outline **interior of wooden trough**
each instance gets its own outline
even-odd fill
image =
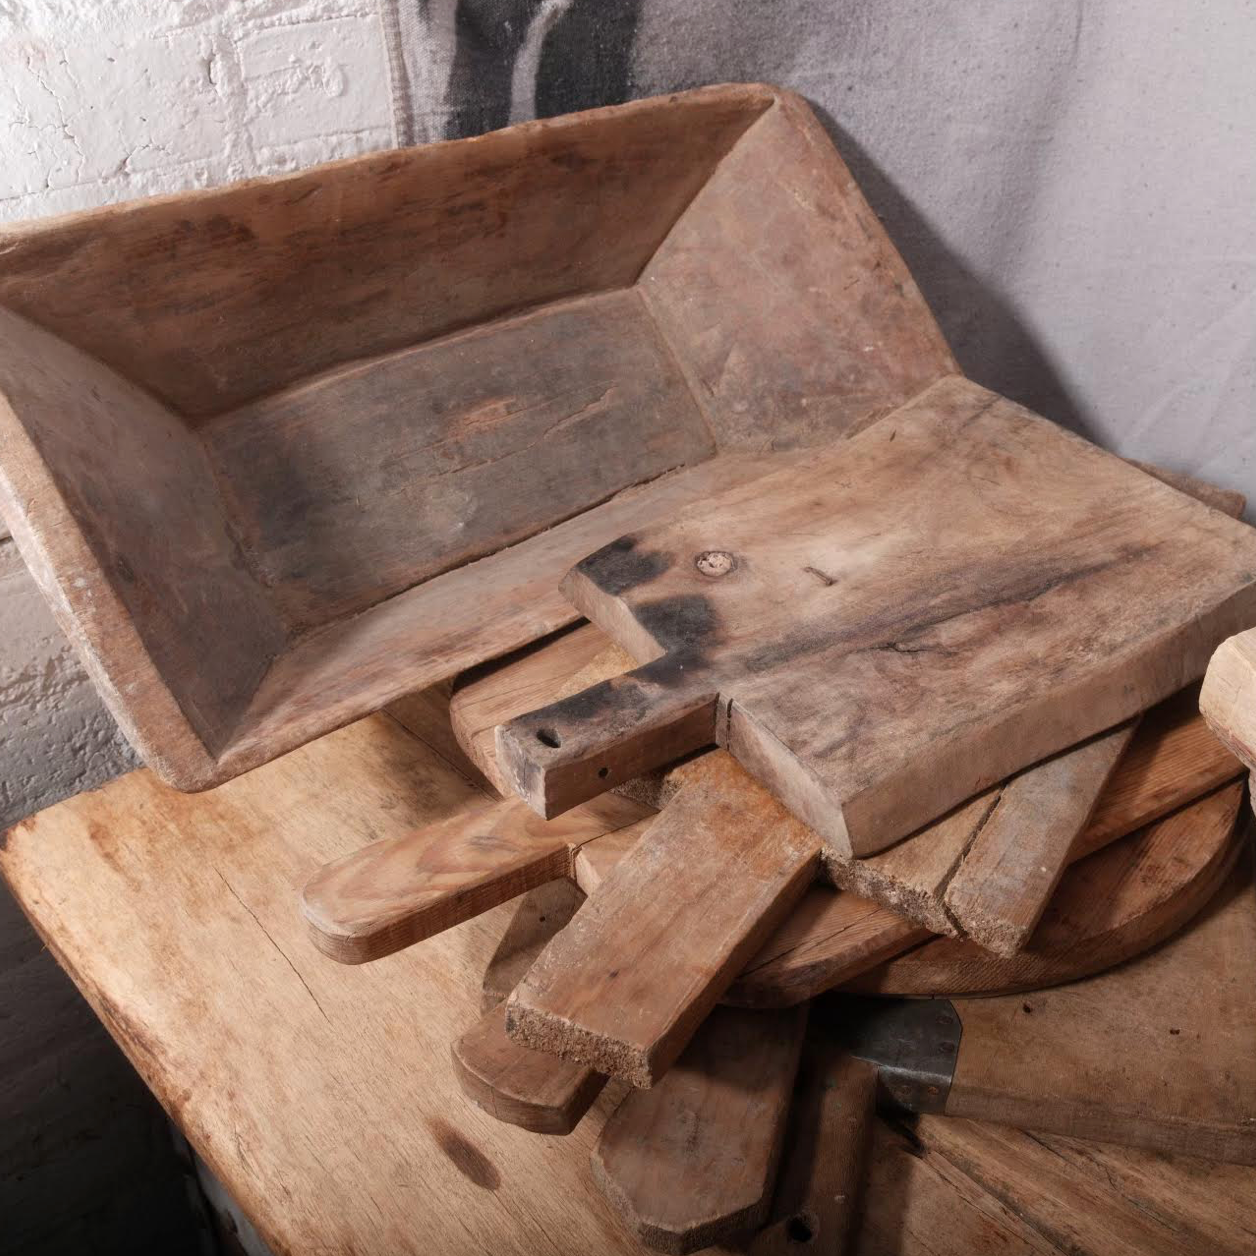
[[[475,139],[375,155],[286,177],[92,212],[11,232],[0,243],[0,427],[13,533],[131,739],[165,778],[184,789],[213,785],[414,689],[513,648],[575,618],[556,585],[583,555],[720,488],[747,481],[905,401],[955,366],[926,306],[820,127],[801,100],[764,87],[713,88],[510,129]]]

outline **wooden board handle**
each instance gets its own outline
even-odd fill
[[[517,1044],[506,1035],[504,1004],[489,1011],[452,1046],[452,1060],[460,1086],[467,1098],[499,1120],[539,1134],[564,1135],[572,1131],[602,1090],[607,1078],[590,1069]]]
[[[664,658],[500,725],[496,734],[498,769],[510,787],[540,815],[549,819],[617,785],[714,743],[718,693],[704,673],[686,673]]]
[[[515,798],[471,814],[460,814],[403,837],[377,842],[322,867],[303,890],[302,908],[315,947],[338,962],[354,964],[377,959],[422,940],[571,871],[571,852],[585,841],[637,822],[650,811],[633,801],[613,796],[598,800],[555,823],[546,824]]]
[[[846,1252],[859,1209],[876,1106],[877,1068],[872,1063],[844,1054],[831,1043],[808,1043],[797,1083],[793,1116],[786,1140],[787,1148],[768,1225],[755,1236],[748,1248],[748,1256],[795,1256],[803,1250],[839,1256]]]

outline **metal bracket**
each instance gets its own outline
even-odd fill
[[[835,996],[816,1001],[811,1018],[812,1033],[879,1067],[878,1095],[884,1106],[915,1113],[940,1113],[944,1110],[954,1074],[963,1024],[951,1001],[944,999],[906,999],[853,996]]]

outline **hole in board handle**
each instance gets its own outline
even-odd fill
[[[561,745],[561,738],[555,730],[548,728],[542,728],[537,730],[536,735],[537,740],[547,747],[554,748],[559,748]]]
[[[816,1228],[814,1219],[805,1212],[800,1212],[791,1217],[786,1224],[786,1236],[791,1244],[809,1244],[816,1236]]]

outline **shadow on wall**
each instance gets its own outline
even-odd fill
[[[1095,439],[1055,369],[1003,297],[973,274],[948,248],[914,206],[909,198],[875,165],[825,108],[808,100],[913,275],[964,372],[979,383],[1090,439]]]
[[[445,96],[447,138],[459,138],[501,127],[521,118],[544,117],[623,101],[644,94],[633,80],[635,42],[644,0],[458,0],[455,16],[455,54]],[[909,196],[891,182],[827,110],[812,100],[813,108],[906,261],[964,371],[977,381],[1084,435],[1094,436],[1062,380],[1004,296],[972,273],[919,213]],[[765,43],[742,40],[722,50],[718,31],[712,35],[712,46],[695,58],[707,68],[706,81],[779,77],[779,67],[789,65],[798,49],[782,46],[804,37],[805,25],[772,26],[772,38]],[[681,90],[697,85],[684,79],[651,83],[652,91]],[[758,65],[754,49],[765,49],[772,65]]]

